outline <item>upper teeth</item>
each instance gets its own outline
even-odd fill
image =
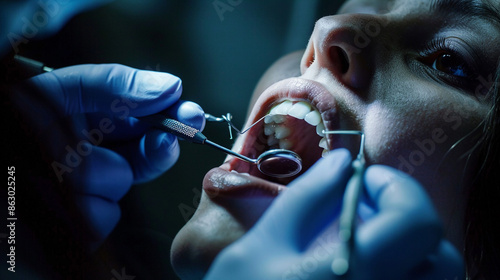
[[[327,141],[323,132],[325,128],[320,113],[309,104],[309,103],[301,101],[297,102],[293,102],[289,100],[286,100],[273,107],[265,118],[264,133],[268,138],[268,145],[270,146],[278,144],[281,149],[289,149],[293,144],[287,138],[291,133],[291,129],[280,124],[284,123],[286,119],[286,115],[299,119],[304,119],[309,124],[316,127],[317,134],[322,137],[321,141],[319,143],[319,147],[320,147],[327,151],[328,149]]]
[[[314,126],[316,126],[322,122],[321,116],[317,110],[314,110],[305,115],[304,120],[308,123]]]
[[[310,112],[311,112],[311,106],[308,104],[304,102],[297,102],[289,109],[288,114],[289,115],[294,117],[298,119],[304,119],[305,116]]]

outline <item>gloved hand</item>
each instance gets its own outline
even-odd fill
[[[209,280],[240,279],[316,279],[340,279],[331,273],[331,265],[336,247],[336,236],[332,224],[338,217],[340,210],[339,206],[345,185],[351,172],[349,152],[342,149],[333,151],[327,158],[323,159],[303,175],[291,183],[288,189],[279,196],[253,228],[244,236],[219,254],[212,265],[205,279]],[[443,239],[440,222],[431,202],[419,184],[411,178],[396,170],[385,166],[372,166],[367,169],[365,176],[365,185],[369,203],[362,206],[371,209],[373,213],[363,221],[355,235],[352,267],[346,279],[406,279],[462,279],[464,274],[462,258],[455,248],[447,241]]]
[[[176,137],[156,129],[152,129],[149,125],[134,118],[157,113],[166,109],[173,118],[202,130],[205,123],[203,111],[196,103],[179,101],[182,89],[181,80],[171,74],[149,71],[143,71],[120,65],[109,65],[83,65],[64,68],[33,77],[21,85],[11,98],[17,105],[22,116],[34,131],[34,135],[52,158],[51,166],[58,181],[68,183],[77,195],[76,199],[91,227],[97,236],[93,246],[99,244],[112,230],[120,218],[120,210],[117,202],[121,199],[133,184],[148,181],[160,175],[172,166],[178,158],[179,148]]]

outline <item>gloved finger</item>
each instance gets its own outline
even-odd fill
[[[435,279],[450,279],[457,280],[464,279],[465,273],[464,262],[463,258],[456,248],[449,242],[443,239],[440,243],[436,254],[429,256],[425,263],[415,268],[412,274],[404,279],[432,280]]]
[[[56,174],[60,181],[68,180],[76,193],[85,194],[103,198],[107,200],[116,202],[122,198],[129,190],[133,182],[133,177],[131,167],[124,157],[108,149],[92,145],[88,142],[83,140],[78,143],[67,147],[64,156],[61,160],[52,162],[52,166]]]
[[[84,193],[102,197],[112,201],[117,201],[122,198],[129,189],[133,181],[132,171],[127,161],[120,155],[108,149],[99,146],[99,136],[94,131],[89,130],[87,136],[81,137],[88,131],[84,129],[86,125],[81,113],[66,119],[62,119],[58,122],[51,122],[46,124],[44,130],[39,134],[34,136],[46,148],[46,153],[54,159],[50,163],[55,176],[59,182],[68,180],[76,193]],[[37,121],[36,117],[33,121]],[[92,145],[95,141],[96,145]]]
[[[420,185],[414,180],[402,172],[386,166],[372,166],[367,169],[365,176],[365,183],[368,195],[379,211],[374,217],[363,224],[355,234],[355,252],[356,264],[360,266],[352,269],[359,271],[370,271],[370,275],[375,279],[384,275],[389,271],[396,279],[424,260],[427,255],[436,250],[441,238],[442,230],[438,216],[430,200]]]
[[[59,182],[68,181],[73,188],[74,192],[99,196],[112,201],[117,201],[122,198],[131,187],[133,180],[132,170],[125,158],[115,152],[100,146],[101,135],[92,130],[85,130],[86,123],[81,114],[77,114],[65,119],[47,124],[44,129],[40,134],[34,136],[44,148],[46,152],[53,160],[49,163],[54,173],[55,177]]]
[[[131,167],[133,174],[133,179],[134,183],[140,183],[151,180],[159,176],[167,170],[171,168],[178,159],[180,151],[178,142],[176,137],[171,134],[160,131],[156,129],[152,129],[139,139],[131,141],[114,149],[125,158],[126,158]]]
[[[99,197],[88,195],[77,195],[75,199],[88,225],[94,234],[94,238],[91,239],[90,245],[92,250],[95,250],[113,230],[119,221],[121,214],[120,206],[115,202],[110,201]]]
[[[58,69],[51,72],[36,76],[28,80],[29,84],[39,89],[55,106],[62,114],[69,115],[77,113],[110,112],[122,119],[132,116],[142,116],[156,113],[170,106],[178,100],[182,91],[181,79],[170,74],[152,71],[140,70],[117,64],[104,64],[102,65],[79,65]]]
[[[107,113],[94,113],[92,114],[88,114],[89,124],[89,129],[81,136],[96,140],[92,143],[94,144],[100,140],[105,142],[116,141],[124,141],[139,137],[146,133],[151,127],[150,123],[134,118],[126,118],[122,120]],[[183,123],[193,127],[201,131],[204,128],[205,122],[204,112],[200,106],[193,102],[180,100],[162,112],[166,116],[178,120]]]
[[[185,124],[195,128],[201,131],[204,129],[206,120],[205,119],[204,112],[202,108],[197,104],[193,102],[189,101],[180,100],[166,110],[167,115],[171,116],[171,118],[175,119]]]
[[[296,246],[296,250],[302,250],[318,232],[330,222],[335,213],[338,209],[344,188],[351,173],[351,156],[348,150],[344,149],[338,149],[333,151],[325,158],[319,161],[305,173],[290,184],[288,189],[281,195],[276,200],[265,213],[263,217],[257,225],[265,231],[273,232],[278,239],[287,244]]]
[[[132,117],[121,119],[109,113],[94,113],[90,114],[87,114],[88,122],[88,128],[81,136],[82,138],[92,140],[94,145],[99,145],[95,143],[107,143],[115,141],[126,141],[139,138],[149,130],[151,126],[145,122],[143,122],[136,118]]]

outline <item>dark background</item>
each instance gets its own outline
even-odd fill
[[[343,1],[298,0],[238,1],[203,1],[121,0],[78,15],[71,20],[56,35],[21,46],[19,54],[41,61],[52,67],[58,68],[71,65],[90,63],[118,63],[137,68],[168,72],[183,78],[183,98],[200,104],[206,112],[219,116],[229,112],[233,114],[235,124],[240,128],[244,123],[249,100],[254,87],[262,74],[271,63],[286,53],[305,48],[316,20],[323,15],[333,14]],[[122,219],[99,254],[111,260],[106,265],[104,279],[116,278],[113,270],[121,275],[124,267],[127,275],[137,276],[136,279],[176,279],[169,262],[170,245],[175,235],[195,210],[201,189],[201,183],[205,173],[222,162],[225,155],[207,147],[181,142],[181,156],[176,165],[158,179],[148,183],[134,186],[121,202],[122,210]],[[204,133],[211,139],[227,147],[231,147],[227,127],[223,124],[208,123]],[[232,8],[219,15],[214,5],[219,3],[228,4]]]

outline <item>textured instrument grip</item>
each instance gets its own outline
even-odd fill
[[[206,138],[200,131],[194,128],[180,122],[176,120],[167,118],[161,121],[161,124],[164,130],[184,139],[191,142],[202,144],[205,142]]]
[[[173,119],[166,119],[162,121],[162,125],[168,129],[172,131],[170,132],[174,134],[177,136],[189,138],[193,138],[197,132],[199,132],[197,129],[193,128]]]
[[[168,118],[161,114],[156,114],[140,117],[138,118],[143,121],[147,122],[152,126],[164,131],[170,133],[187,141],[199,144],[204,144],[207,139],[198,129],[192,127],[173,119]]]

